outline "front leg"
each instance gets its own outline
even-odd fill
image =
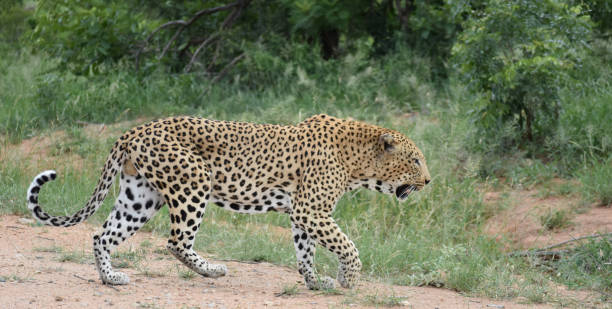
[[[362,264],[359,258],[359,253],[353,242],[341,231],[339,227],[332,218],[328,216],[319,217],[304,215],[292,217],[292,222],[295,222],[296,227],[307,232],[308,237],[315,240],[321,245],[337,255],[340,264],[338,272],[337,279],[341,286],[345,288],[353,288],[359,279]],[[308,280],[306,276],[311,273],[303,274],[308,286]],[[312,264],[312,258],[306,262]],[[299,255],[297,260],[300,261]],[[296,248],[300,245],[296,244]]]
[[[317,166],[312,166],[305,170],[303,178],[294,200],[294,208],[291,214],[291,221],[298,228],[306,232],[308,237],[337,255],[340,264],[337,278],[341,286],[347,288],[354,287],[360,277],[361,263],[358,252],[354,244],[340,229],[331,216],[337,202],[346,187],[347,176],[342,167],[334,160],[329,161],[321,160]]]
[[[299,272],[304,278],[305,283],[308,288],[312,290],[327,289],[331,289],[335,288],[334,280],[331,278],[326,276],[322,277],[317,277],[313,269],[315,249],[315,243],[304,230],[298,227],[292,222],[292,231],[294,239],[294,244]]]
[[[358,282],[362,265],[357,248],[347,235],[342,232],[340,228],[331,217],[324,217],[312,221],[310,225],[316,235],[316,239],[319,244],[337,255],[339,262],[339,266],[337,279],[341,286],[345,288],[352,288]]]

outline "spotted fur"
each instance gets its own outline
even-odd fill
[[[331,216],[337,202],[345,192],[362,187],[393,195],[402,201],[412,192],[422,189],[430,180],[424,156],[411,140],[398,132],[359,122],[340,119],[325,115],[316,115],[295,126],[286,126],[220,121],[189,117],[177,117],[158,120],[135,128],[122,135],[112,148],[92,196],[85,206],[72,216],[52,216],[43,211],[37,200],[42,184],[57,177],[55,171],[46,171],[36,176],[28,191],[28,206],[36,219],[47,225],[69,226],[82,222],[97,210],[106,196],[116,174],[120,171],[120,192],[113,209],[103,226],[104,230],[93,238],[96,265],[102,281],[109,284],[125,284],[129,282],[127,275],[113,270],[110,261],[111,251],[145,224],[164,204],[168,205],[171,227],[167,247],[174,256],[194,271],[206,277],[224,276],[227,271],[225,265],[209,263],[191,249],[207,205],[211,202],[227,210],[253,214],[274,211],[287,213],[290,218],[299,271],[309,289],[334,288],[334,279],[316,276],[312,266],[316,243],[337,254],[340,263],[337,279],[342,287],[352,287],[358,281],[361,265],[355,245],[340,229]]]

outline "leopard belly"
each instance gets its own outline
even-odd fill
[[[221,196],[213,192],[210,201],[222,208],[239,213],[254,214],[265,213],[271,211],[291,213],[292,209],[291,194],[281,189],[273,188],[259,194],[256,198],[247,198],[234,195],[235,196]]]

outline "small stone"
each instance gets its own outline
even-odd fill
[[[401,307],[402,306],[411,306],[411,303],[406,300],[404,300],[399,303]]]
[[[99,291],[95,291],[94,294],[96,296],[102,296],[103,294],[103,293]]]
[[[55,301],[58,301],[59,302],[64,300],[65,299],[61,296],[55,296]]]
[[[32,219],[28,218],[19,218],[18,221],[21,225],[22,224],[26,225],[33,224],[36,222]]]

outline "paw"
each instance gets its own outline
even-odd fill
[[[359,262],[352,266],[352,267],[344,265],[340,265],[337,276],[338,281],[343,288],[353,288],[359,280],[360,276],[361,263]]]
[[[213,278],[217,278],[223,276],[225,276],[227,272],[227,268],[226,265],[222,264],[208,264],[205,269],[199,273],[205,277]]]
[[[336,285],[334,279],[330,277],[326,276],[323,276],[318,279],[318,281],[320,289],[325,290],[330,289],[334,289]]]
[[[129,277],[127,274],[120,272],[111,272],[106,275],[101,277],[102,281],[106,284],[113,285],[125,285],[129,283],[130,281]]]
[[[337,276],[337,280],[343,288],[350,288],[354,287],[356,280],[350,280],[347,278],[347,274],[343,272],[339,272]]]
[[[335,282],[333,278],[326,276],[321,276],[315,280],[307,281],[306,283],[307,287],[311,290],[325,290],[334,289],[335,287]]]

